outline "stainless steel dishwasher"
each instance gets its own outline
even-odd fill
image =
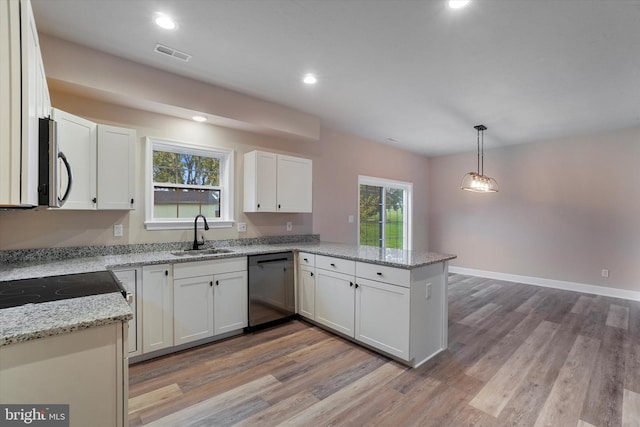
[[[282,253],[248,256],[249,315],[248,324],[249,330],[258,327],[265,327],[286,320],[295,315],[294,284],[294,265],[292,252],[282,252]]]

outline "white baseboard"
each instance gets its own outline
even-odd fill
[[[640,292],[608,287],[556,280],[527,276],[496,272],[449,266],[449,272],[452,273],[493,279],[513,282],[566,290],[592,294],[636,301],[640,301]]]

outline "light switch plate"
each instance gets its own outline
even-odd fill
[[[354,223],[354,215],[349,215],[348,218],[348,223]]]
[[[288,231],[292,231],[292,222],[290,221],[286,223],[286,230]]]
[[[240,232],[246,232],[247,228],[246,223],[237,223],[237,231]]]
[[[122,237],[123,235],[123,225],[121,224],[114,224],[113,231],[114,238],[115,237]]]

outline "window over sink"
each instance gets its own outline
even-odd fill
[[[145,151],[146,166],[145,173],[146,206],[145,219],[145,226],[147,230],[170,229],[187,229],[193,227],[193,218],[200,213],[206,217],[211,227],[231,227],[233,223],[233,157],[233,150],[215,147],[211,147],[151,137],[147,137]]]

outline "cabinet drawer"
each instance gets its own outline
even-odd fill
[[[358,262],[356,264],[356,276],[371,280],[393,284],[406,287],[410,287],[411,274],[410,270],[368,263]]]
[[[214,260],[199,261],[174,264],[174,279],[202,276],[232,272],[243,271],[247,270],[247,257],[237,257],[235,258],[230,258]]]
[[[355,261],[347,260],[343,259],[324,256],[320,255],[316,255],[316,267],[330,271],[338,272],[351,275],[355,275]]]
[[[314,267],[315,265],[315,254],[311,254],[303,252],[299,252],[298,257],[298,262],[300,266],[305,266]]]

